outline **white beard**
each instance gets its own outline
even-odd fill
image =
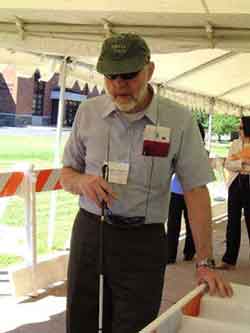
[[[123,112],[129,112],[134,110],[139,103],[143,101],[146,95],[147,95],[148,87],[147,83],[145,83],[145,84],[141,89],[136,97],[131,97],[131,100],[127,102],[122,102],[124,103],[119,102],[119,100],[114,97],[109,93],[107,88],[105,84],[105,89],[106,93],[110,96],[113,102],[118,109]]]
[[[115,105],[120,111],[129,113],[129,112],[135,108],[137,104],[135,100],[132,100],[126,103],[121,103],[118,101],[114,99],[113,101]]]

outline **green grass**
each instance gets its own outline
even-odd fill
[[[0,170],[6,169],[12,166],[17,163],[22,162],[26,162],[34,164],[38,168],[42,168],[51,167],[52,165],[55,147],[55,137],[51,136],[11,136],[0,136],[1,145],[0,154]],[[67,136],[65,135],[62,140],[62,148],[66,140]]]
[[[9,254],[5,254],[7,255],[0,255],[0,268],[5,268],[13,264],[21,263],[23,260],[23,258],[18,256],[16,256]]]
[[[0,136],[1,145],[0,156],[0,171],[7,170],[17,163],[24,162],[33,163],[36,169],[47,168],[51,168],[53,164],[54,143],[55,137],[42,137],[4,136]],[[66,242],[69,238],[74,217],[78,208],[78,198],[62,190],[57,190],[57,210],[55,224],[55,233],[53,245],[53,250],[63,249]],[[50,252],[47,245],[48,233],[48,225],[50,206],[51,191],[36,194],[37,237],[37,244],[38,256]],[[25,228],[25,217],[24,202],[22,198],[18,197],[11,197],[8,201],[7,208],[0,220],[0,224],[7,225],[11,227],[16,227]],[[22,258],[12,254],[0,254],[0,267],[5,267],[11,264],[19,262]],[[66,135],[63,139],[63,145],[66,140]],[[24,243],[24,239],[21,239],[20,243]],[[15,243],[13,237],[13,243]]]
[[[229,147],[229,143],[212,143],[211,146],[211,152],[221,157],[226,157],[228,152]]]
[[[211,145],[211,153],[219,157],[227,157],[229,147],[230,143],[220,143],[216,142],[215,144],[214,141]],[[224,176],[222,172],[222,170],[214,170],[215,175],[216,179],[217,180],[222,182],[223,180],[224,182]]]

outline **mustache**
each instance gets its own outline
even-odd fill
[[[114,95],[113,93],[113,98],[115,99],[119,99],[119,97],[124,97],[122,96],[127,97],[129,98],[129,99],[133,101],[137,101],[137,98],[134,96],[130,94],[119,94],[115,93]]]
[[[116,92],[114,93],[114,97],[125,96],[133,96],[129,93],[124,93],[126,92],[122,93]]]

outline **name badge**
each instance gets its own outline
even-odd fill
[[[147,125],[145,128],[144,132],[143,151],[143,155],[147,156],[166,157],[168,154],[169,149],[170,145],[170,137],[171,129],[166,127]]]
[[[116,162],[110,161],[108,162],[109,170],[109,175],[108,180],[110,183],[121,184],[127,184],[129,168],[129,163],[127,162]]]

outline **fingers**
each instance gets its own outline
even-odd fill
[[[104,197],[108,197],[112,200],[113,199],[117,199],[117,195],[112,189],[110,185],[102,178],[101,178],[99,183],[102,194],[104,193]],[[102,199],[106,201],[105,198]]]
[[[103,200],[109,206],[111,205],[114,199],[117,199],[117,196],[115,192],[114,193],[111,187],[104,179],[101,178],[94,184],[93,189],[99,202],[101,203]]]
[[[212,296],[216,294],[217,286],[216,281],[208,274],[203,274],[205,275],[201,274],[203,275],[199,278],[198,283],[200,284],[205,282],[207,285],[209,294],[211,295],[209,296]]]
[[[207,280],[207,282],[209,290],[209,294],[210,296],[214,296],[216,293],[217,288],[217,284],[215,280],[215,279],[210,278],[210,279]]]
[[[208,284],[209,294],[212,296],[217,294],[221,297],[231,297],[233,294],[233,290],[229,282],[224,279],[219,273],[211,269],[204,267],[203,267],[197,271],[198,277],[198,282],[200,283],[204,282]]]
[[[100,209],[101,207],[101,200],[99,200],[98,196],[97,196],[95,191],[91,188],[86,188],[84,192],[84,195],[89,199],[95,203]]]
[[[216,280],[217,287],[217,291],[220,296],[223,297],[232,297],[233,293],[233,290],[230,284],[226,281],[220,276],[220,278]]]
[[[102,201],[106,202],[108,206],[110,206],[115,198],[116,200],[117,198],[117,194],[113,191],[111,187],[102,177],[93,175],[87,175],[85,174],[82,179],[81,189],[83,194],[92,201],[99,207],[101,207]]]

